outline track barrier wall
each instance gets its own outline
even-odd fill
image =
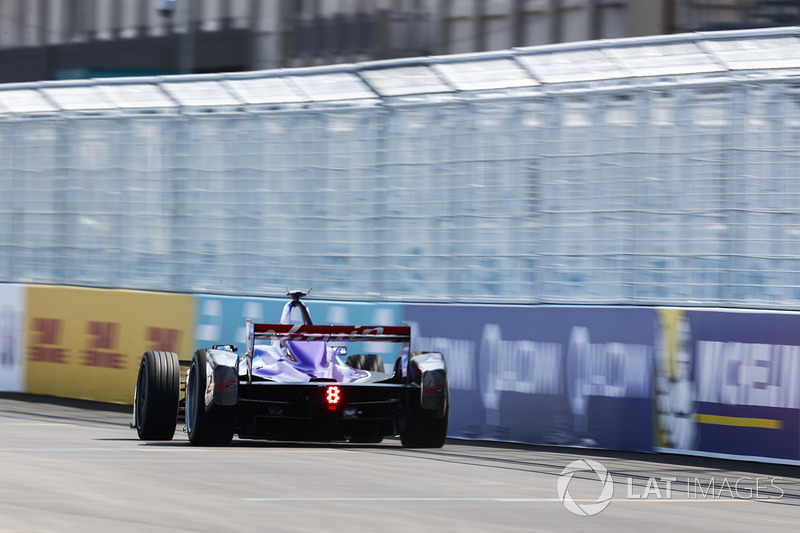
[[[406,321],[412,326],[412,351],[441,351],[447,359],[451,396],[450,437],[538,444],[677,453],[800,464],[800,314],[792,312],[686,308],[560,306],[506,306],[308,301],[315,323],[391,325]],[[168,350],[188,359],[194,349],[216,343],[242,343],[244,318],[277,322],[284,299],[155,293],[48,286],[0,285],[0,390],[131,404],[141,354],[148,350]]]
[[[738,310],[629,307],[548,307],[408,305],[404,310],[405,319],[412,324],[417,349],[441,351],[447,357],[452,403],[449,435],[453,437],[626,450],[668,452],[800,463],[800,314],[788,312],[758,312]]]
[[[132,403],[136,378],[142,354],[150,349],[187,353],[192,347],[193,313],[193,297],[186,295],[63,287],[29,286],[27,290],[26,346],[26,393],[76,398],[118,403]]]

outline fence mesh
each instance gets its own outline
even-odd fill
[[[508,51],[488,59],[484,56],[418,59],[411,69],[406,61],[251,74],[246,78],[215,76],[79,82],[82,99],[76,102],[69,83],[0,87],[0,281],[273,296],[286,288],[313,288],[319,297],[373,300],[679,305],[792,308],[800,304],[800,101],[800,42],[792,29],[670,37],[668,42],[640,40]],[[670,72],[635,74],[656,49],[690,47],[689,61]],[[779,59],[776,68],[760,68],[757,60],[743,66],[741,53],[720,73],[725,57],[712,51],[741,50],[759,46]],[[331,69],[361,92],[351,99],[346,93],[304,94],[317,74],[331,80]],[[266,93],[252,101],[260,80],[275,87],[277,77],[289,89],[274,103]],[[569,81],[547,82],[558,77],[558,53],[569,59]],[[151,110],[140,97],[144,88],[164,98]],[[599,67],[599,56],[617,65],[613,72]],[[213,87],[237,105],[221,105]],[[585,60],[588,80],[574,80]]]

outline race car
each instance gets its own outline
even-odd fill
[[[175,352],[149,351],[143,354],[135,388],[132,426],[142,440],[169,440],[173,438],[178,420],[183,415],[186,433],[192,446],[229,446],[235,434],[240,439],[262,439],[288,441],[348,441],[352,443],[379,443],[387,436],[399,436],[404,448],[440,448],[445,444],[449,415],[449,395],[446,365],[441,352],[411,352],[411,334],[409,326],[365,326],[313,325],[308,307],[301,300],[308,292],[286,291],[291,298],[284,307],[279,324],[259,324],[247,319],[244,355],[235,345],[214,345],[210,348],[196,350],[190,361],[180,361]],[[391,343],[398,348],[392,372],[385,372],[383,357],[373,353],[347,354],[347,342],[363,347],[375,342]],[[188,368],[185,381],[180,381],[181,365]]]

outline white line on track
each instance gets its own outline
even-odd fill
[[[0,425],[9,426],[38,426],[42,427],[59,426],[75,426],[78,424],[67,423],[45,422],[8,422],[10,423],[3,422],[5,423],[0,423]]]
[[[318,497],[284,498],[279,497],[275,498],[242,498],[242,500],[256,502],[371,502],[380,501],[391,502],[408,501],[415,502],[470,501],[505,502],[513,501],[540,502],[561,501],[557,498],[543,498],[527,499],[505,498],[469,497],[366,497],[362,498],[354,497]]]
[[[75,452],[98,451],[126,451],[125,449],[119,448],[35,448],[0,448],[0,453],[5,452]]]
[[[484,502],[507,502],[514,503],[561,502],[560,498],[510,498],[488,497],[362,497],[301,497],[293,498],[289,497],[259,498],[248,497],[241,500],[253,502],[459,502],[463,501]],[[611,502],[643,502],[656,503],[705,502],[709,503],[730,502],[740,502],[769,501],[769,499],[733,499],[729,498],[721,499],[707,499],[699,498],[695,499],[679,498],[671,499],[612,499]],[[578,502],[588,502],[595,503],[597,500],[574,500]]]
[[[262,454],[266,453],[313,454],[350,454],[359,452],[352,450],[333,450],[329,449],[311,450],[273,449],[252,448],[246,449],[226,448],[222,447],[218,448],[192,447],[187,442],[185,446],[136,446],[132,448],[119,447],[121,448],[83,447],[67,448],[63,447],[59,448],[21,448],[17,447],[13,448],[0,448],[0,453],[5,452],[71,452],[94,451],[125,452],[157,452],[161,451],[172,452],[181,451],[195,453],[216,453],[220,454],[243,453],[255,453]]]

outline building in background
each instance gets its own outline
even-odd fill
[[[800,1],[713,0],[0,0],[0,83],[74,78],[241,71],[355,62],[402,57],[466,53],[565,42],[650,35],[688,31],[790,25],[800,22]]]
[[[800,25],[800,0],[673,0],[665,3],[665,19],[670,21],[670,32],[674,33],[694,31],[707,31]]]

